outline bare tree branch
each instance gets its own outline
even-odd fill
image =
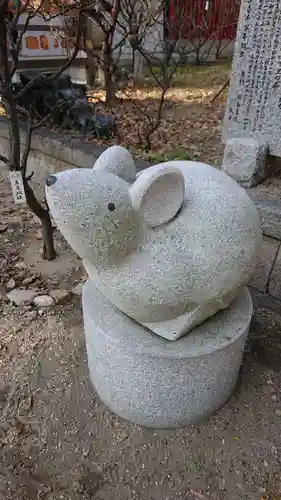
[[[76,57],[80,49],[80,41],[82,34],[83,29],[82,18],[82,14],[80,11],[79,15],[78,22],[76,39],[73,51],[70,57],[66,61],[56,72],[49,76],[40,75],[39,77],[35,79],[30,81],[22,90],[15,95],[15,99],[17,100],[23,97],[27,92],[29,90],[39,84],[47,84],[59,78],[69,67],[72,63]]]
[[[18,4],[14,13],[7,14],[8,1],[0,0],[0,91],[5,109],[9,128],[9,156],[0,155],[0,159],[12,170],[21,171],[26,198],[28,206],[41,221],[43,240],[43,254],[45,259],[52,260],[56,254],[53,241],[53,232],[49,212],[37,199],[30,184],[33,174],[27,175],[27,165],[31,147],[32,134],[35,129],[45,124],[50,117],[66,103],[62,98],[50,111],[46,116],[40,118],[30,106],[29,112],[16,102],[39,83],[50,83],[61,75],[70,65],[78,54],[81,36],[83,29],[82,8],[79,12],[77,29],[74,48],[70,56],[54,75],[50,77],[42,76],[30,82],[16,95],[13,87],[12,78],[18,67],[20,50],[24,34],[28,30],[30,22],[36,15],[42,15],[43,0],[34,8],[29,4],[22,7]],[[28,118],[24,146],[20,140],[20,125],[18,111]],[[15,38],[15,31],[18,26],[19,18],[22,13],[26,14],[25,22],[19,37]],[[11,58],[11,65],[9,59],[9,54]]]
[[[11,170],[13,166],[10,162],[9,159],[1,154],[0,155],[0,161],[7,165]]]

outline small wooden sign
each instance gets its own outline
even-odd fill
[[[22,175],[20,171],[10,171],[9,174],[12,191],[13,196],[15,204],[24,204],[26,203],[26,199],[24,187],[22,177]]]

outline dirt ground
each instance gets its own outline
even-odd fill
[[[26,289],[35,287],[42,292],[49,293],[57,289],[72,290],[85,276],[80,262],[57,232],[56,243],[59,255],[55,262],[43,262],[40,255],[41,240],[39,227],[33,216],[23,208],[14,207],[7,178],[0,170],[0,266],[1,274],[0,303],[0,500],[253,500],[281,500],[281,367],[281,315],[262,309],[255,312],[239,381],[235,392],[224,408],[205,423],[173,431],[144,429],[119,419],[104,407],[94,393],[88,378],[80,298],[70,293],[64,304],[38,310],[33,306],[12,306],[6,298],[6,286],[13,278],[17,287],[21,285]],[[204,147],[201,139],[190,141],[205,160],[209,159],[207,152],[217,157],[221,148],[218,129],[211,137],[212,147]],[[200,134],[200,128],[194,128],[194,137]],[[218,114],[221,107],[219,102],[216,109]]]

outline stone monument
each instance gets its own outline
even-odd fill
[[[186,161],[171,161],[147,168],[137,176],[133,158],[127,150],[119,146],[113,146],[105,151],[98,159],[93,169],[73,169],[50,176],[46,182],[46,195],[49,207],[58,227],[69,243],[82,259],[89,276],[83,292],[83,308],[89,368],[92,381],[102,400],[119,415],[143,425],[157,427],[173,427],[197,421],[223,404],[229,396],[236,382],[252,312],[251,298],[245,288],[254,270],[262,239],[259,216],[245,190],[226,174],[206,164]]]
[[[267,154],[281,157],[281,47],[280,43],[281,23],[281,3],[276,0],[267,1],[261,0],[242,0],[233,61],[232,75],[228,99],[223,136],[226,145],[222,169],[246,187],[250,187],[262,181],[266,176],[266,158]]]

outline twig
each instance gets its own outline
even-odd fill
[[[11,24],[13,29],[11,29],[10,25],[9,32],[9,37],[11,45],[11,53],[13,61],[11,72],[11,76],[13,76],[17,69],[19,61],[18,57],[22,45],[22,41],[25,34],[28,28],[31,19],[33,19],[40,10],[45,0],[40,0],[40,2],[36,9],[29,5],[29,1],[25,8],[24,6],[22,9],[14,18]],[[17,41],[15,45],[11,36],[11,31],[16,28],[20,14],[27,10],[27,7],[32,8],[31,12],[29,12],[22,30]],[[20,6],[20,2],[19,3]]]
[[[27,176],[26,177],[27,181],[33,180],[32,179],[33,177],[35,172],[33,171]]]
[[[19,412],[15,418],[15,420],[17,420],[20,424],[28,426],[26,425],[38,425],[39,423],[39,421],[34,420],[30,420],[26,419],[23,417],[19,415]]]
[[[3,408],[1,416],[1,420],[3,420],[5,417],[9,408],[9,407],[17,388],[17,384],[15,379],[14,379],[11,385],[4,408]]]
[[[22,106],[16,105],[16,107],[17,111],[18,111],[23,114],[23,115],[28,116],[28,111],[24,108]]]
[[[60,99],[50,110],[48,114],[42,118],[37,123],[32,126],[32,131],[42,126],[53,116],[54,112],[59,110],[65,106],[65,105],[68,101],[68,99]]]
[[[80,12],[79,14],[77,34],[76,37],[75,47],[71,55],[63,65],[54,73],[47,77],[42,75],[32,80],[20,91],[15,95],[15,99],[17,100],[24,96],[26,92],[39,83],[43,83],[46,84],[51,82],[55,80],[62,75],[63,71],[64,73],[72,63],[76,57],[80,49],[79,45],[83,27],[81,20],[82,20],[82,13]]]
[[[209,103],[212,104],[216,101],[216,100],[227,87],[229,86],[230,82],[230,78],[226,78],[228,79],[223,83],[219,89],[215,94],[210,100]]]
[[[51,109],[49,113],[44,117],[39,120],[35,125],[32,125],[32,116],[31,109],[29,109],[28,116],[28,124],[27,128],[25,146],[22,157],[21,166],[22,174],[24,178],[25,176],[27,181],[31,179],[33,174],[30,176],[26,177],[27,163],[31,147],[31,143],[32,135],[33,131],[45,124],[48,119],[52,116],[54,112],[60,108],[65,105],[65,100],[62,99],[56,103]]]
[[[191,494],[195,496],[197,498],[201,500],[208,500],[208,498],[204,495],[201,493],[194,491],[196,490],[191,489],[189,490]]]
[[[10,161],[9,162],[8,158],[0,154],[0,161],[6,164],[9,168],[13,169],[14,168]]]

